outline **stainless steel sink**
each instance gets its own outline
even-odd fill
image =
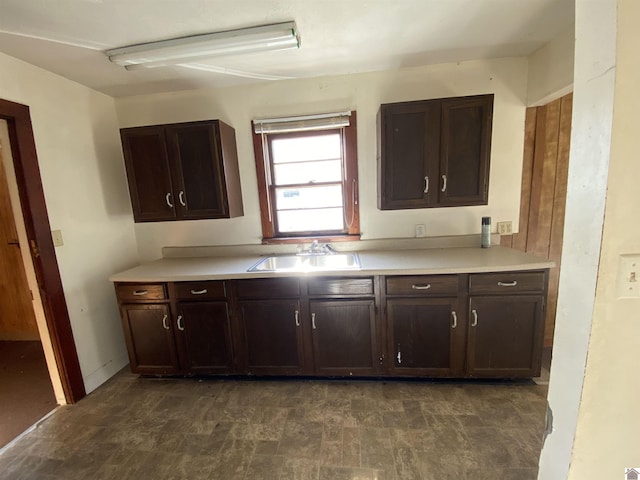
[[[251,272],[269,271],[276,272],[284,272],[288,271],[295,272],[318,271],[341,270],[357,270],[361,268],[360,261],[357,253],[337,253],[333,254],[328,254],[306,255],[302,256],[293,254],[287,255],[278,255],[268,256],[261,259],[247,271]]]

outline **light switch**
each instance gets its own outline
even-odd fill
[[[61,230],[52,230],[52,235],[54,246],[63,246],[64,244],[62,235]]]
[[[640,298],[640,254],[625,254],[620,256],[619,263],[617,281],[617,294],[618,298]]]

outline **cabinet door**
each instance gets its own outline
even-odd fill
[[[469,321],[468,363],[467,371],[470,376],[485,377],[483,376],[510,378],[522,377],[528,378],[540,375],[543,332],[544,295],[505,295],[503,296],[475,296],[470,298]]]
[[[462,375],[464,366],[465,344],[466,340],[465,327],[455,298],[415,299],[388,299],[387,307],[388,355],[394,360],[389,372],[394,375],[413,375],[453,377]]]
[[[245,340],[244,351],[246,371],[251,374],[296,374],[301,373],[303,366],[303,353],[300,308],[298,300],[258,300],[239,302],[241,319]]]
[[[486,205],[488,197],[489,161],[490,152],[493,94],[475,97],[448,99],[442,102],[440,177],[437,181],[438,204],[442,206],[473,205]]]
[[[223,301],[215,302],[182,302],[177,304],[177,316],[175,320],[176,324],[179,356],[183,369],[192,374],[204,374],[229,373],[233,371],[233,361],[230,325],[227,302]]]
[[[216,122],[207,122],[191,124],[178,124],[165,127],[168,149],[172,163],[173,179],[175,188],[177,215],[178,219],[214,218],[227,217],[228,211],[221,155]]]
[[[379,135],[380,135],[378,179],[379,179],[378,205],[380,209],[396,209],[425,208],[437,200],[439,144],[440,140],[440,112],[439,103],[426,101],[381,105]]]
[[[169,308],[168,304],[123,304],[121,308],[123,327],[128,348],[131,369],[133,373],[148,374],[173,374],[178,373],[179,369]]]
[[[310,301],[315,373],[323,375],[370,375],[378,372],[380,364],[376,338],[374,300]]]
[[[121,137],[134,217],[135,222],[174,220],[176,214],[175,206],[178,200],[173,194],[165,137],[163,128],[159,126],[139,127],[121,130]]]

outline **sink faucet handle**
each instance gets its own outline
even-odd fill
[[[335,248],[330,244],[329,243],[325,243],[322,247],[323,250],[332,254],[335,254],[336,252]]]
[[[320,248],[317,240],[313,240],[309,248],[309,252],[317,252],[319,249]]]

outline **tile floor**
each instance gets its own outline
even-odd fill
[[[216,380],[139,378],[125,370],[76,405],[60,407],[38,427],[0,454],[0,479],[151,479],[298,480],[513,479],[535,479],[544,423],[547,386],[530,383],[495,383],[305,380]]]

